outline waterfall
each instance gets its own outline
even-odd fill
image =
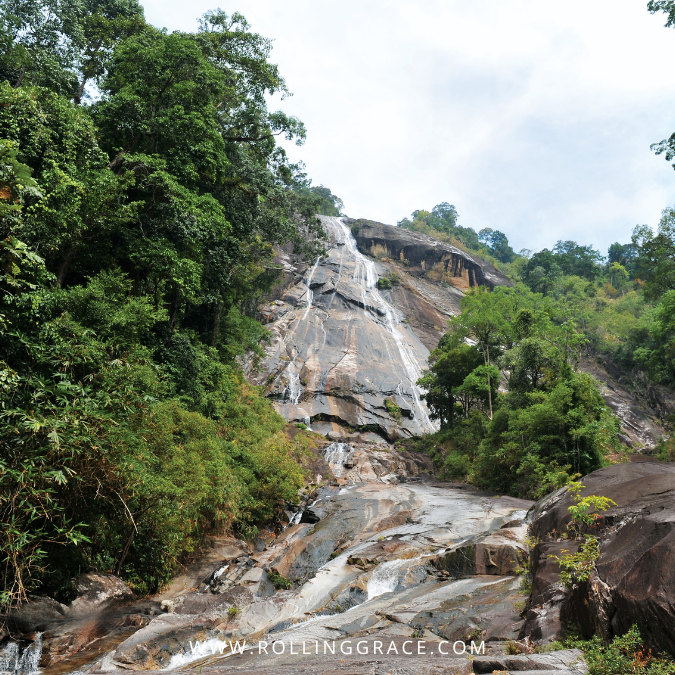
[[[13,642],[8,643],[4,648],[0,650],[0,672],[15,675],[30,675],[37,672],[42,655],[42,634],[38,633],[35,641],[26,647],[20,656],[19,646]]]
[[[298,404],[303,391],[300,381],[299,373],[294,372],[288,375],[287,397],[291,404],[296,405]]]
[[[0,672],[5,672],[14,673],[18,672],[19,654],[19,648],[16,643],[10,642],[0,651]]]
[[[297,353],[287,368],[287,378],[288,384],[284,391],[285,397],[292,405],[298,405],[303,392],[304,391],[300,381],[300,377],[298,372],[296,363]],[[307,319],[308,314],[312,306],[313,298],[313,293],[311,289],[311,285],[313,277],[320,260],[319,256],[311,269],[306,281],[306,289],[307,304],[302,319],[303,321]],[[306,425],[309,429],[309,420]],[[310,420],[307,415],[305,419]]]
[[[351,231],[341,218],[334,220],[340,227],[344,237],[344,244],[349,251],[360,264],[358,275],[358,282],[361,287],[364,310],[369,306],[366,300],[368,294],[381,311],[384,317],[386,327],[394,341],[409,380],[414,402],[415,412],[421,420],[421,426],[428,432],[433,432],[437,430],[434,424],[430,421],[426,407],[420,399],[420,390],[416,382],[422,375],[422,369],[413,350],[404,342],[404,337],[397,326],[399,322],[396,318],[392,308],[382,295],[377,288],[378,276],[375,267],[375,263],[360,252]]]
[[[323,454],[325,460],[329,465],[333,475],[337,478],[341,477],[345,470],[343,464],[353,456],[354,449],[346,443],[336,442],[329,445],[324,449]]]

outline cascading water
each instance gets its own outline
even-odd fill
[[[397,327],[398,321],[391,307],[376,287],[378,278],[374,262],[361,253],[358,249],[357,244],[350,230],[341,218],[336,220],[342,231],[344,244],[348,250],[360,264],[357,273],[357,280],[361,288],[364,310],[368,307],[374,305],[380,309],[380,313],[384,316],[385,324],[395,343],[409,380],[416,412],[420,417],[425,431],[432,432],[436,430],[435,425],[430,421],[426,407],[420,399],[420,391],[416,381],[422,376],[422,370],[414,352],[406,343],[403,336]],[[373,299],[373,303],[366,302],[369,295]]]
[[[291,404],[296,405],[298,404],[303,391],[298,373],[293,372],[288,375],[287,397]]]
[[[327,253],[312,264],[295,284],[284,289],[280,298],[271,305],[270,311],[276,318],[269,325],[274,339],[254,381],[264,386],[280,414],[290,421],[307,423],[308,416],[319,433],[329,434],[328,421],[357,429],[365,429],[390,439],[435,431],[417,385],[429,352],[417,334],[402,323],[403,316],[378,289],[379,264],[360,252],[349,228],[341,218],[320,216],[328,235]],[[401,416],[391,415],[391,403],[401,408]]]
[[[287,386],[285,390],[285,398],[294,406],[299,404],[303,390],[296,364],[297,352],[295,357],[287,367]],[[312,306],[313,294],[311,287],[313,277],[321,257],[317,257],[316,261],[311,269],[306,281],[306,293],[307,303],[302,320],[306,320],[309,312]],[[309,426],[309,422],[306,422],[306,426]]]
[[[0,673],[9,673],[12,675],[29,675],[37,673],[42,654],[42,634],[38,633],[35,641],[25,648],[21,654],[19,647],[16,643],[10,642],[2,649],[0,649]]]
[[[345,443],[336,442],[329,445],[323,450],[323,455],[325,460],[329,465],[333,475],[337,478],[341,477],[345,471],[344,464],[352,457],[354,450],[351,446]]]
[[[17,672],[19,661],[19,648],[16,643],[10,642],[4,648],[0,650],[0,672],[8,672],[13,673]]]
[[[368,601],[385,593],[393,592],[398,587],[401,572],[410,562],[404,559],[398,559],[382,563],[377,566],[373,572],[367,586],[368,596]]]

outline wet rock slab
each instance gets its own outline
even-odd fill
[[[483,575],[457,580],[444,575],[435,564],[438,558],[467,541],[487,540],[512,522],[523,518],[530,502],[497,497],[458,486],[420,482],[391,484],[383,477],[372,482],[322,488],[310,509],[318,521],[293,525],[263,550],[231,561],[210,578],[202,592],[185,594],[175,605],[173,613],[156,618],[97,663],[95,671],[148,670],[196,665],[216,669],[210,660],[222,658],[217,654],[203,662],[192,657],[188,643],[243,639],[253,643],[263,639],[271,644],[312,640],[426,640],[429,644],[451,639],[510,639],[516,636],[522,624],[517,604],[523,600],[519,580],[513,576]],[[272,571],[293,581],[293,589],[276,591],[269,581]],[[343,669],[345,663],[367,665],[361,655],[335,660],[335,669]],[[279,662],[277,667],[302,673],[303,663]],[[240,667],[270,668],[272,661],[248,666],[251,656],[247,655]],[[395,664],[386,658],[379,666],[375,661],[367,668],[391,667]],[[235,656],[216,667],[235,668]],[[422,662],[402,663],[399,668],[422,667]],[[462,668],[467,667],[464,659],[450,667]],[[429,669],[444,664],[428,662]]]

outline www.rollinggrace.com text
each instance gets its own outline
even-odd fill
[[[207,654],[240,654],[257,649],[257,654],[292,655],[303,655],[334,654],[351,655],[354,651],[353,641],[347,640],[338,643],[334,641],[323,641],[322,647],[319,641],[286,642],[276,641],[270,644],[265,641],[259,641],[256,646],[245,641],[224,641],[213,639],[201,642],[189,643],[192,655]],[[379,640],[369,641],[361,640],[355,643],[356,653],[362,655],[387,655],[391,654],[416,655],[433,655],[435,652],[427,652],[427,643],[423,640],[409,640],[397,645],[393,640],[388,644]],[[440,655],[485,654],[485,643],[481,642],[477,644],[472,640],[468,647],[463,641],[454,642],[443,641],[429,643],[430,648],[435,648]]]

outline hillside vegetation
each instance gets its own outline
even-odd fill
[[[481,486],[516,495],[540,497],[577,474],[585,474],[603,465],[605,455],[618,451],[618,421],[600,398],[597,381],[577,369],[583,355],[598,359],[623,372],[622,383],[649,402],[655,386],[671,392],[675,387],[675,208],[666,208],[656,231],[646,226],[635,226],[630,244],[613,243],[605,257],[592,247],[560,240],[553,249],[525,255],[507,254],[513,260],[500,266],[516,283],[515,288],[499,288],[490,294],[478,288],[462,300],[462,314],[450,322],[450,328],[430,357],[430,370],[420,382],[433,417],[440,421],[442,432],[419,443],[431,451],[447,477],[468,480]],[[498,264],[500,251],[511,250],[504,235],[481,231],[476,235],[473,253],[490,256]],[[420,224],[425,212],[416,212],[417,220],[403,225],[447,241],[450,230],[433,230],[433,217]],[[661,458],[675,458],[673,442],[665,439],[657,449]],[[497,248],[479,243],[489,235]],[[672,417],[661,420],[670,429],[675,422]]]
[[[0,491],[0,605],[5,609],[35,591],[68,600],[72,576],[93,569],[118,573],[140,593],[158,590],[208,531],[217,529],[251,537],[258,527],[275,523],[286,500],[295,500],[304,475],[294,456],[297,447],[282,433],[283,421],[256,389],[246,384],[236,358],[260,353],[267,333],[248,313],[275,281],[274,245],[292,244],[300,259],[318,254],[322,232],[315,213],[336,211],[342,204],[327,188],[311,185],[299,166],[291,165],[275,140],[278,135],[302,143],[306,133],[300,120],[267,109],[268,95],[288,91],[270,56],[271,41],[252,32],[242,15],[205,14],[196,33],[166,32],[147,24],[137,0],[101,0],[70,3],[6,1],[0,12]]]

